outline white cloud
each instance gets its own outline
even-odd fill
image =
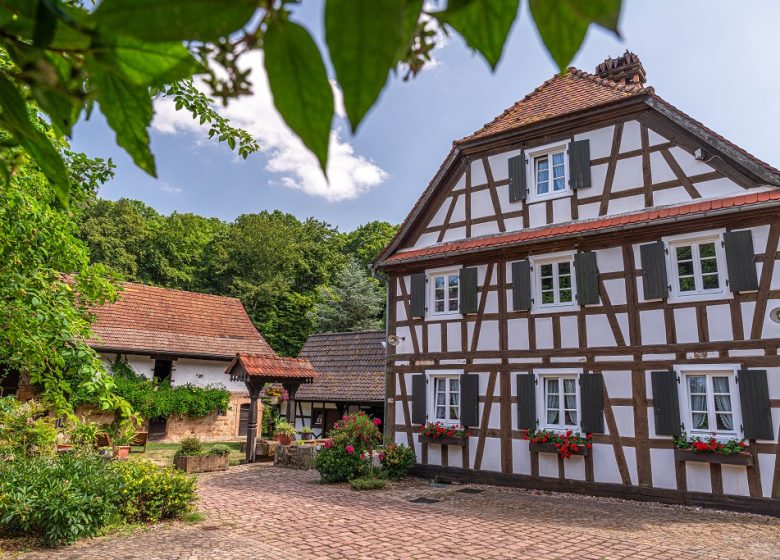
[[[247,130],[257,139],[263,153],[267,158],[266,169],[280,175],[280,179],[273,182],[316,196],[320,196],[331,202],[355,198],[388,179],[388,173],[364,156],[356,154],[351,144],[342,140],[337,129],[331,133],[329,158],[327,166],[328,182],[324,176],[314,155],[307,150],[301,141],[285,124],[273,105],[272,98],[262,63],[262,52],[253,52],[245,57],[245,64],[252,68],[253,95],[240,98],[229,103],[228,107],[218,110],[236,126]],[[155,104],[154,129],[161,133],[172,134],[183,132],[193,132],[197,134],[201,143],[206,139],[208,130],[191,117],[190,113],[184,110],[176,111],[171,99],[158,99]],[[343,96],[333,81],[336,110],[338,117],[344,116]]]
[[[164,181],[160,181],[159,186],[160,190],[167,193],[176,194],[181,193],[182,189],[178,187],[173,186]]]

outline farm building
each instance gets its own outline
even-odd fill
[[[387,434],[417,449],[418,471],[437,477],[780,513],[780,276],[776,264],[780,234],[780,173],[661,99],[648,84],[639,58],[629,53],[598,65],[594,74],[571,68],[552,78],[476,132],[458,141],[374,267],[389,277],[388,332],[401,342],[388,350]],[[418,434],[423,424],[464,425],[471,436],[437,440]],[[569,432],[584,438],[570,458],[537,434],[560,440]],[[718,449],[728,445],[736,453],[696,452],[697,438]]]

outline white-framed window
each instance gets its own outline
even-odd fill
[[[688,238],[677,238],[669,242],[669,258],[671,265],[671,286],[673,296],[680,297],[723,293],[726,282],[726,266],[720,236],[716,234],[704,237]]]
[[[533,259],[532,264],[535,286],[533,299],[534,307],[538,309],[576,306],[575,289],[575,279],[572,253],[557,257],[540,259]]]
[[[564,149],[546,154],[540,155],[534,157],[534,177],[535,193],[537,197],[540,197],[565,191],[567,188],[565,168],[565,158]]]
[[[738,437],[741,421],[735,373],[735,368],[714,369],[709,366],[705,368],[691,367],[680,372],[681,398],[683,405],[683,424],[690,435],[714,434],[728,438]]]
[[[568,154],[566,145],[555,144],[538,147],[534,150],[527,152],[527,176],[529,188],[529,203],[537,201],[571,195],[572,192],[569,185],[568,168]]]
[[[460,275],[458,270],[452,271],[430,273],[429,278],[430,290],[430,311],[432,315],[459,314],[459,281]]]
[[[459,424],[461,416],[461,387],[459,375],[431,375],[429,378],[429,385],[432,398],[429,409],[428,420],[434,422],[439,422],[445,424]]]
[[[562,374],[545,374],[540,377],[540,392],[541,402],[540,419],[541,427],[545,429],[575,430],[579,428],[580,415],[579,410],[580,403],[578,375]]]

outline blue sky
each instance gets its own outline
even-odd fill
[[[556,70],[530,21],[525,1],[513,28],[502,60],[495,73],[455,35],[435,51],[436,64],[407,83],[392,75],[378,105],[371,111],[354,137],[348,133],[343,118],[336,119],[339,139],[334,148],[332,183],[326,187],[313,168],[313,160],[287,132],[271,109],[266,92],[228,108],[226,113],[259,137],[266,150],[241,161],[223,145],[207,141],[202,131],[161,103],[151,136],[159,175],[157,180],[140,171],[115,143],[113,134],[96,110],[91,121],[77,125],[72,146],[93,156],[112,157],[118,166],[116,178],[101,189],[100,196],[111,199],[126,197],[140,199],[165,214],[178,210],[230,220],[243,213],[279,209],[302,218],[314,216],[347,231],[370,220],[402,221],[445,157],[453,140],[473,132],[554,74]],[[768,163],[780,167],[780,102],[780,70],[776,55],[780,50],[780,1],[688,0],[624,0],[620,24],[622,39],[593,26],[572,65],[590,72],[607,56],[615,56],[628,49],[638,54],[658,95]],[[295,19],[310,29],[322,47],[322,1],[308,0],[295,13]],[[259,57],[249,62],[261,70]]]

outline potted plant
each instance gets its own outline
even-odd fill
[[[69,442],[76,447],[88,449],[94,449],[97,445],[98,434],[100,429],[96,423],[86,421],[83,419],[74,423],[70,431],[69,438]]]
[[[114,428],[112,437],[114,449],[114,456],[120,460],[126,460],[129,455],[131,444],[135,438],[137,433],[137,427],[140,423],[140,417],[136,414],[119,422]]]
[[[217,444],[206,450],[199,439],[195,437],[189,437],[182,440],[179,447],[174,456],[174,466],[178,469],[190,473],[208,472],[220,470],[227,470],[229,463],[229,457],[230,449],[227,445],[221,444]]]
[[[732,438],[727,440],[718,439],[714,433],[709,436],[702,436],[694,435],[689,438],[684,431],[680,436],[673,438],[675,449],[675,459],[679,461],[707,462],[709,463],[752,466],[755,462],[752,454],[747,451],[747,444],[745,440]]]
[[[529,442],[529,449],[533,452],[542,452],[557,453],[562,459],[567,459],[575,455],[582,456],[587,456],[592,448],[592,434],[587,434],[584,436],[577,432],[576,433],[571,430],[561,433],[551,430],[529,430],[525,437]]]
[[[296,433],[295,426],[284,420],[279,420],[276,424],[274,430],[274,440],[283,445],[290,445],[295,438]]]
[[[308,426],[303,426],[300,431],[302,441],[303,440],[310,440],[314,439],[314,434],[312,429]]]

